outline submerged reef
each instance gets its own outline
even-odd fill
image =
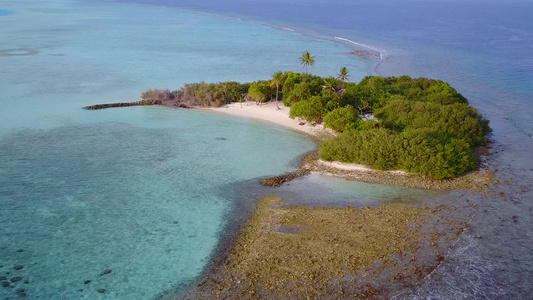
[[[386,299],[406,287],[417,285],[445,259],[446,248],[466,229],[466,217],[449,219],[446,214],[457,209],[443,205],[435,207],[414,207],[404,204],[389,204],[368,208],[292,207],[283,205],[281,198],[270,196],[262,199],[253,215],[243,227],[232,245],[192,293],[186,299],[227,299],[231,298],[246,299]]]

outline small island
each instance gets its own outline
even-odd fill
[[[269,79],[249,83],[229,82],[187,84],[177,90],[159,89],[143,91],[140,101],[89,106],[85,109],[148,105],[204,109],[236,116],[260,119],[312,134],[320,143],[318,150],[304,156],[298,169],[294,172],[260,180],[264,186],[276,186],[313,172],[363,181],[432,189],[458,189],[483,190],[493,179],[491,172],[479,168],[482,156],[487,154],[489,123],[460,93],[443,81],[425,78],[368,76],[358,83],[348,82],[348,70],[342,67],[337,77],[321,77],[307,73],[307,68],[315,61],[306,51],[302,57],[306,72],[277,72]],[[431,203],[420,205],[394,203],[362,208],[289,206],[276,196],[268,196],[258,200],[256,209],[233,231],[231,243],[221,243],[211,264],[207,266],[204,275],[192,286],[169,299],[387,299],[403,291],[417,286],[444,261],[446,252],[466,228],[474,207],[469,202],[450,205]]]
[[[249,83],[228,82],[187,84],[178,90],[148,90],[142,93],[142,100],[137,102],[94,105],[85,108],[90,109],[138,105],[160,105],[185,108],[205,108],[220,107],[233,103],[262,105],[268,102],[275,102],[277,108],[290,107],[289,117],[298,120],[300,124],[306,123],[331,129],[334,133],[322,138],[318,153],[321,160],[365,165],[376,170],[399,170],[412,174],[417,174],[437,179],[448,179],[457,177],[477,168],[479,163],[478,149],[488,144],[487,134],[491,132],[488,121],[474,108],[468,104],[467,99],[443,81],[425,78],[368,76],[359,83],[347,82],[349,72],[343,67],[338,76],[322,77],[307,73],[277,72],[268,80],[261,80]]]

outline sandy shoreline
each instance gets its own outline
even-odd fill
[[[308,134],[320,140],[326,139],[334,136],[334,132],[332,130],[323,128],[322,124],[313,125],[308,122],[290,119],[289,114],[290,108],[285,106],[280,101],[279,105],[279,109],[274,101],[258,105],[254,102],[233,103],[215,108],[200,108],[203,110],[211,111],[217,113],[233,116],[269,122],[275,124],[297,131]]]

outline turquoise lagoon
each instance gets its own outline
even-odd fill
[[[47,1],[3,1],[1,6],[15,12],[0,19],[0,91],[0,229],[0,276],[23,278],[0,290],[0,298],[18,297],[16,290],[22,288],[30,299],[151,299],[180,288],[195,280],[208,264],[221,239],[229,235],[228,226],[241,213],[238,202],[247,201],[250,207],[260,194],[254,192],[259,178],[293,170],[298,156],[315,148],[316,144],[310,137],[265,123],[244,119],[238,119],[202,111],[147,107],[87,111],[80,108],[90,104],[138,99],[141,92],[149,88],[178,88],[186,82],[235,80],[248,81],[267,78],[277,70],[303,71],[298,61],[302,52],[308,50],[317,58],[313,73],[334,76],[342,66],[347,66],[355,82],[371,71],[371,64],[349,55],[350,49],[345,45],[307,37],[287,29],[278,29],[235,18],[159,6],[107,2]],[[363,185],[345,194],[368,201],[381,187]],[[393,189],[387,188],[378,201],[394,197]],[[22,265],[23,269],[15,270],[14,265]]]

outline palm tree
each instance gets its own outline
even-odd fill
[[[347,81],[349,76],[348,74],[349,72],[346,67],[342,67],[340,70],[340,75],[339,73],[337,77],[340,81],[340,87],[341,89],[345,81]]]
[[[312,57],[308,51],[305,51],[302,55],[301,60],[301,64],[304,65],[305,69],[305,73],[307,73],[307,67],[309,66],[313,66],[315,61],[313,55]]]
[[[276,105],[278,109],[280,109],[278,99],[279,90],[279,86],[281,82],[283,74],[282,73],[282,72],[277,71],[279,72],[274,73],[270,82],[270,87],[276,87]]]
[[[336,88],[335,87],[337,83],[337,80],[333,77],[331,76],[324,79],[324,85],[322,85],[322,89],[328,91],[330,96],[331,96],[331,94],[336,92]]]

